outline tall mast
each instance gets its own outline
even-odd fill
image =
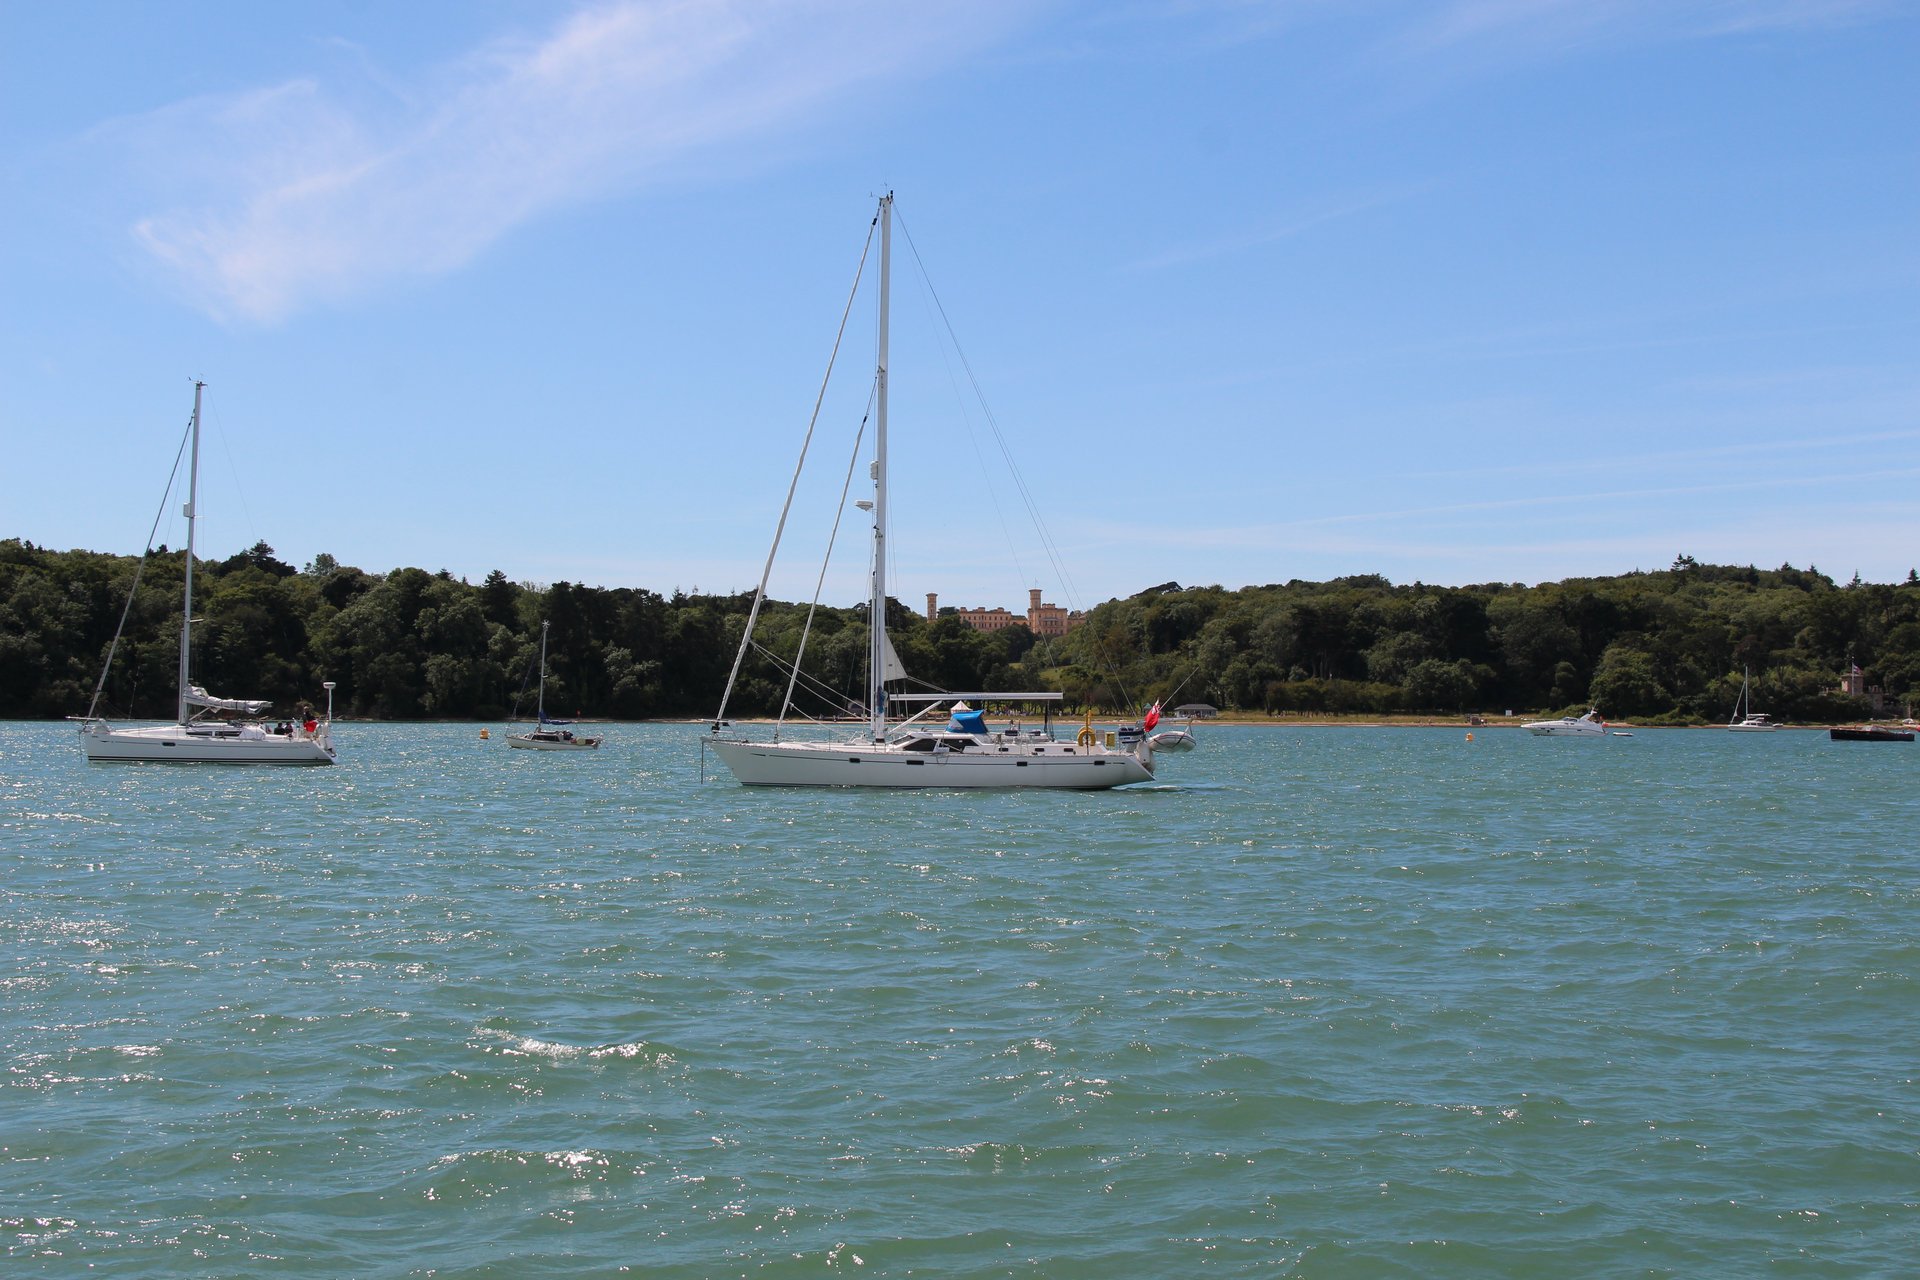
[[[873,551],[873,577],[870,607],[869,705],[871,734],[876,743],[885,737],[886,565],[888,388],[891,213],[892,193],[880,199],[881,242],[876,383],[876,427],[873,477],[875,488]]]
[[[187,524],[184,602],[178,668],[178,723],[185,724],[189,718],[190,661],[191,626],[192,622],[195,527],[197,496],[197,476],[203,382],[196,381],[191,434],[192,442],[189,497],[183,511]]]
[[[550,622],[543,620],[539,678],[539,689],[537,699],[537,722],[543,726],[546,721],[544,714],[544,680],[547,651],[547,639]]]

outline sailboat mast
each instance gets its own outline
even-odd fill
[[[547,641],[550,622],[543,620],[539,676],[539,689],[537,699],[537,723],[544,725],[546,721],[544,713],[544,681],[547,652]]]
[[[873,548],[873,575],[870,611],[869,709],[872,740],[879,742],[885,738],[886,566],[888,406],[891,210],[893,199],[891,192],[880,200],[881,244],[878,295],[878,338],[877,347],[874,479],[875,492]]]
[[[190,652],[193,599],[193,587],[198,460],[203,382],[196,381],[192,418],[189,498],[183,510],[187,526],[183,611],[178,668],[178,690],[177,721],[184,725],[189,718]]]

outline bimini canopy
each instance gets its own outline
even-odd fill
[[[198,686],[191,686],[184,700],[187,705],[213,710],[258,714],[271,706],[270,700],[249,700],[220,698],[209,695],[205,689]]]

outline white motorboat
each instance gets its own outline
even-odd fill
[[[1747,732],[1769,732],[1781,727],[1772,721],[1767,714],[1752,712],[1750,692],[1750,672],[1744,668],[1741,691],[1727,727],[1730,731]]]
[[[173,763],[331,765],[336,758],[330,735],[334,681],[323,682],[329,700],[324,722],[307,712],[298,717],[270,724],[261,718],[271,703],[265,700],[220,698],[191,682],[191,636],[193,619],[194,547],[201,406],[204,383],[196,382],[193,412],[190,423],[191,455],[188,501],[183,509],[187,524],[183,613],[179,646],[177,717],[175,723],[117,728],[96,715],[120,637],[117,630],[88,711],[80,723],[80,739],[89,762],[158,762]]]
[[[1096,732],[1089,721],[1071,741],[1053,739],[1050,715],[1043,730],[991,729],[967,700],[1038,704],[1049,710],[1063,698],[1058,692],[890,694],[886,681],[905,675],[886,633],[888,500],[888,332],[893,196],[882,196],[875,220],[880,238],[877,355],[874,388],[874,453],[870,469],[874,496],[855,505],[872,516],[868,665],[864,730],[850,737],[795,739],[782,737],[785,710],[769,741],[727,732],[726,709],[750,645],[769,578],[764,573],[707,744],[742,784],[757,786],[839,786],[885,788],[1012,788],[1101,789],[1150,780],[1154,775],[1154,745],[1145,733]],[[944,729],[922,721],[948,701],[957,702]],[[907,707],[924,704],[900,723],[888,724],[890,703]],[[788,687],[788,705],[800,672],[800,656],[796,654]]]
[[[509,735],[507,740],[510,748],[556,751],[594,750],[600,748],[602,737],[575,735],[570,728],[572,722],[549,719],[544,713],[544,685],[548,636],[550,622],[543,620],[539,665],[539,690],[537,700],[537,727],[524,733]]]
[[[1523,726],[1528,732],[1537,736],[1589,737],[1605,737],[1608,733],[1606,722],[1597,714],[1597,710],[1591,710],[1583,716],[1568,716],[1556,719],[1528,722]]]

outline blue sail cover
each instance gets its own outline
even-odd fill
[[[542,713],[539,717],[539,723],[543,725],[572,725],[573,721],[555,719],[547,717]]]
[[[984,715],[984,711],[979,710],[955,711],[951,716],[947,726],[948,731],[953,732],[983,734],[987,732]]]

